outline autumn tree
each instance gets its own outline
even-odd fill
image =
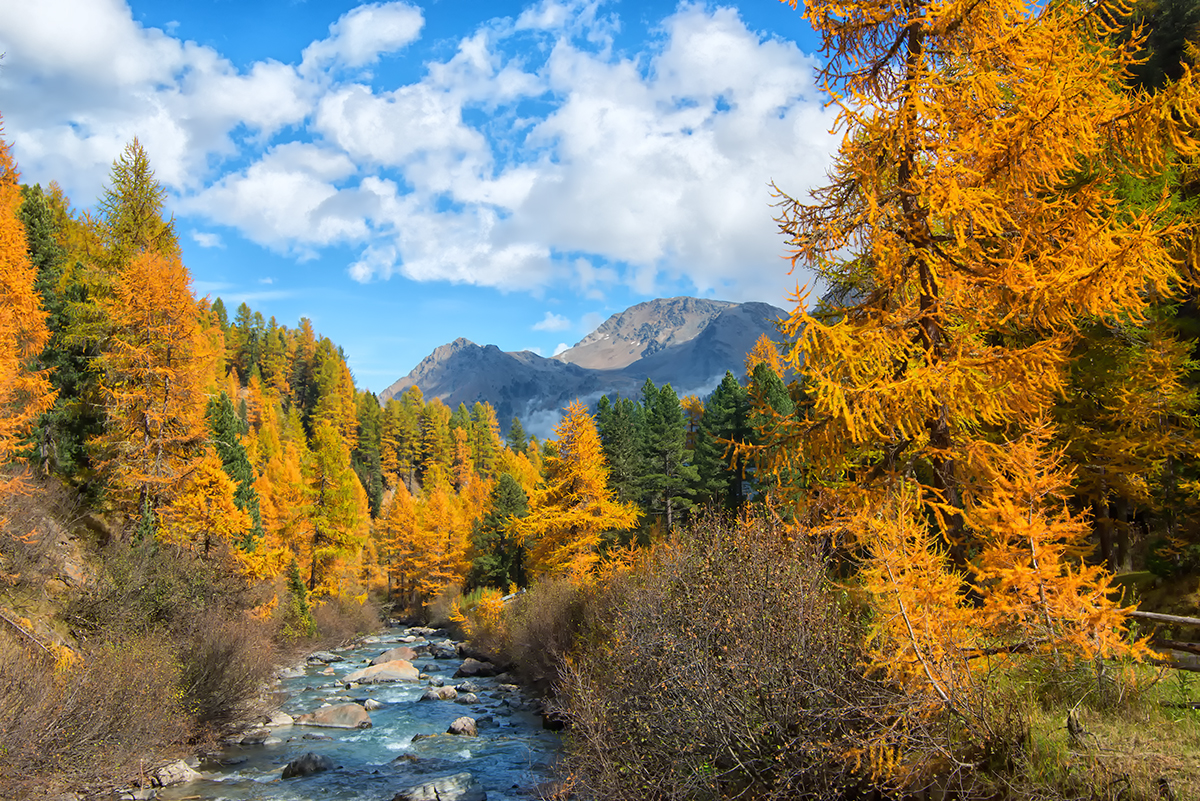
[[[243,550],[252,550],[264,535],[259,497],[254,485],[256,477],[241,437],[247,432],[247,424],[239,417],[228,394],[222,391],[219,397],[210,399],[206,407],[206,418],[213,449],[220,459],[223,469],[234,485],[233,501],[237,508],[246,513],[249,522],[245,530],[239,533],[235,541]]]
[[[47,374],[38,368],[36,360],[49,338],[46,319],[35,284],[37,274],[28,254],[25,229],[19,216],[22,200],[19,178],[9,145],[0,139],[0,463],[9,463],[34,422],[53,402],[53,392]],[[12,479],[1,478],[0,489],[12,489]]]
[[[810,405],[802,419],[780,420],[774,434],[793,445],[776,453],[778,469],[805,469],[817,487],[851,487],[829,529],[864,558],[869,587],[881,606],[917,589],[941,588],[945,626],[935,630],[936,648],[906,628],[876,640],[881,665],[925,666],[934,650],[1029,642],[1083,656],[1121,651],[1119,628],[1099,572],[1079,580],[1069,559],[1039,561],[1040,548],[1052,539],[1064,554],[1086,546],[1086,527],[1064,523],[1061,500],[1017,488],[1018,466],[1001,459],[994,442],[1029,442],[1047,486],[1061,486],[1060,468],[1035,437],[1063,386],[1065,367],[1083,319],[1140,324],[1153,297],[1170,297],[1180,283],[1172,246],[1186,230],[1163,201],[1144,208],[1124,203],[1117,187],[1122,175],[1156,176],[1175,153],[1196,154],[1196,143],[1182,132],[1200,123],[1195,82],[1190,74],[1155,96],[1126,92],[1120,84],[1133,50],[1112,40],[1099,7],[1075,1],[1034,6],[1002,0],[941,4],[920,1],[902,5],[870,0],[841,4],[821,0],[806,5],[805,14],[824,42],[823,83],[835,95],[845,136],[828,185],[807,204],[781,194],[780,225],[793,247],[793,264],[813,265],[831,291],[813,308],[801,298],[785,329],[796,340],[786,364],[802,375]],[[1031,572],[1073,603],[987,583],[996,562]],[[1026,501],[1025,541],[1002,537],[994,509]],[[983,604],[964,630],[953,630],[966,581]],[[998,620],[1030,620],[1051,617],[1038,630],[993,625]],[[942,682],[931,669],[920,677],[932,693]]]
[[[512,475],[504,473],[498,479],[489,497],[488,512],[476,522],[473,534],[473,547],[474,555],[467,581],[470,586],[487,586],[504,590],[513,584],[525,586],[524,548],[511,532],[515,522],[528,513],[528,501],[526,493]]]
[[[607,483],[608,470],[594,420],[581,403],[575,400],[566,410],[566,414],[555,429],[557,439],[555,452],[546,459],[547,478],[544,484],[535,489],[529,503],[529,515],[513,523],[513,531],[528,549],[528,571],[531,577],[551,575],[567,575],[582,583],[599,558],[598,548],[604,531],[631,529],[639,518],[636,507],[616,501]]]
[[[326,421],[318,421],[315,427],[308,457],[303,467],[307,499],[305,516],[310,537],[308,586],[310,591],[326,595],[333,594],[337,588],[330,583],[336,562],[355,554],[362,544],[361,517],[355,492],[358,482],[350,464],[349,448],[332,424]]]
[[[204,437],[203,377],[207,374],[207,359],[188,272],[178,259],[147,250],[134,258],[122,271],[110,313],[114,330],[107,351],[100,359],[108,420],[106,430],[93,441],[113,499],[131,523],[136,520],[140,536],[155,530],[157,510],[172,499],[186,475],[189,463],[202,453]]]

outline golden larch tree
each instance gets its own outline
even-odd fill
[[[1123,177],[1152,178],[1177,154],[1195,154],[1198,144],[1183,133],[1200,125],[1200,99],[1191,74],[1153,96],[1124,90],[1122,79],[1133,49],[1115,42],[1100,6],[1076,0],[1035,6],[1010,0],[892,3],[885,0],[813,0],[803,13],[823,40],[825,88],[833,95],[845,135],[828,184],[808,204],[780,193],[780,224],[793,249],[793,264],[815,267],[829,291],[815,307],[800,294],[785,331],[796,340],[785,361],[804,378],[806,414],[777,422],[775,433],[790,444],[773,452],[778,471],[804,471],[811,488],[836,490],[842,503],[827,529],[865,559],[864,579],[878,606],[889,610],[913,590],[944,594],[927,638],[895,615],[879,615],[875,653],[881,665],[902,673],[918,665],[933,690],[946,685],[933,668],[943,651],[961,654],[979,646],[1041,647],[1086,656],[1123,652],[1121,628],[1101,572],[1081,574],[1067,555],[1083,549],[1088,529],[1064,510],[1058,491],[1066,477],[1039,433],[1062,389],[1069,352],[1084,318],[1140,323],[1152,299],[1172,296],[1180,282],[1173,244],[1187,231],[1162,202],[1141,207],[1124,202],[1117,188]],[[994,442],[1025,443],[1016,463]],[[966,587],[983,601],[979,610],[962,608]],[[1033,465],[1043,492],[1021,481]],[[1039,622],[1049,616],[1054,624],[1000,627],[1004,621]],[[1031,582],[1056,587],[1045,594],[1028,592]]]
[[[53,402],[54,396],[47,376],[34,362],[49,339],[45,316],[34,284],[36,272],[29,259],[24,227],[18,215],[22,200],[18,173],[8,144],[0,139],[0,464],[7,465],[32,424]],[[14,489],[10,479],[0,479],[0,490]]]
[[[599,559],[598,547],[604,532],[628,530],[636,524],[639,514],[635,505],[617,502],[607,484],[608,469],[594,419],[582,403],[574,400],[556,428],[557,444],[556,453],[546,459],[546,481],[531,493],[528,516],[513,521],[513,534],[529,547],[527,566],[530,576],[568,575],[583,583]]]

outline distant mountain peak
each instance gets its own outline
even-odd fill
[[[577,397],[591,404],[603,394],[634,396],[648,377],[659,385],[670,383],[681,394],[707,394],[728,370],[742,374],[745,355],[762,333],[776,339],[775,321],[785,316],[783,310],[764,303],[739,303],[684,297],[650,300],[615,314],[575,346],[550,359],[529,351],[506,353],[494,345],[480,346],[463,337],[438,347],[405,376],[379,394],[383,402],[416,384],[427,399],[437,397],[451,407],[487,400],[495,409],[501,426],[506,429],[513,416],[520,416],[528,431],[545,437],[557,420],[561,409]]]
[[[693,339],[724,311],[738,305],[733,302],[685,297],[674,297],[640,303],[612,316],[573,347],[557,355],[555,359],[590,369],[605,370],[621,369],[664,349]]]

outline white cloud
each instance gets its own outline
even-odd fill
[[[571,329],[571,323],[569,319],[561,315],[547,311],[543,319],[532,326],[532,330],[546,331],[550,332],[555,331],[563,331]]]
[[[224,244],[219,234],[207,232],[192,231],[191,235],[192,239],[202,247],[207,248],[223,248]]]
[[[559,343],[554,350],[553,355],[556,356],[565,351],[569,349],[570,346],[566,343]]]
[[[358,281],[382,280],[397,274],[419,281],[447,281],[537,292],[564,284],[596,300],[621,281],[645,293],[679,283],[734,299],[778,299],[797,279],[787,277],[767,186],[772,179],[796,195],[822,182],[836,140],[828,132],[833,120],[813,84],[814,61],[792,43],[749,31],[734,9],[681,4],[642,53],[612,48],[619,20],[603,14],[598,0],[540,0],[513,20],[493,20],[464,36],[448,59],[428,61],[420,81],[390,86],[361,70],[417,41],[424,23],[420,9],[406,2],[360,4],[329,26],[329,35],[296,54],[297,66],[264,59],[240,70],[215,50],[139,24],[122,0],[43,0],[0,5],[0,49],[8,52],[0,75],[8,132],[27,180],[59,179],[84,204],[99,193],[113,159],[135,134],[147,148],[160,180],[179,195],[176,212],[235,228],[254,241],[302,258],[330,245],[349,244],[358,251],[347,272]]]
[[[362,67],[376,62],[380,56],[400,50],[417,39],[425,21],[420,9],[405,2],[390,2],[361,5],[344,14],[334,23],[329,26],[330,37],[310,44],[304,51],[301,70],[307,74],[328,66],[331,62],[350,67]]]
[[[213,165],[239,152],[231,133],[240,128],[259,137],[270,137],[286,126],[301,122],[310,112],[316,88],[303,82],[292,67],[272,61],[257,62],[242,73],[211,48],[178,39],[158,29],[142,27],[122,0],[41,0],[35,3],[0,3],[0,48],[6,55],[0,81],[8,132],[25,175],[37,181],[59,180],[81,203],[88,204],[101,192],[113,160],[135,135],[149,151],[157,176],[166,186],[179,190],[201,188]]]

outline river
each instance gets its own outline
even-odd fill
[[[358,801],[390,801],[400,789],[464,771],[473,775],[490,801],[524,801],[537,796],[535,786],[552,778],[552,766],[561,749],[558,734],[544,730],[527,697],[492,678],[469,678],[477,688],[478,703],[467,705],[450,700],[417,701],[430,685],[428,680],[347,687],[342,678],[396,645],[418,646],[427,643],[425,635],[398,629],[350,649],[334,651],[345,660],[328,664],[301,664],[279,683],[282,711],[294,717],[325,705],[373,699],[384,706],[369,712],[373,726],[366,729],[342,729],[295,725],[271,728],[271,736],[261,745],[231,746],[199,763],[201,779],[159,790],[157,798],[167,801],[235,800],[308,801],[315,799],[342,799]],[[280,778],[284,766],[308,751],[331,758],[334,769],[304,777]],[[438,676],[448,686],[469,680],[452,678],[462,658],[415,658],[412,663],[436,682]],[[478,737],[445,735],[451,722],[464,715],[477,720]],[[427,642],[447,641],[433,633]],[[436,735],[413,741],[415,735]]]

